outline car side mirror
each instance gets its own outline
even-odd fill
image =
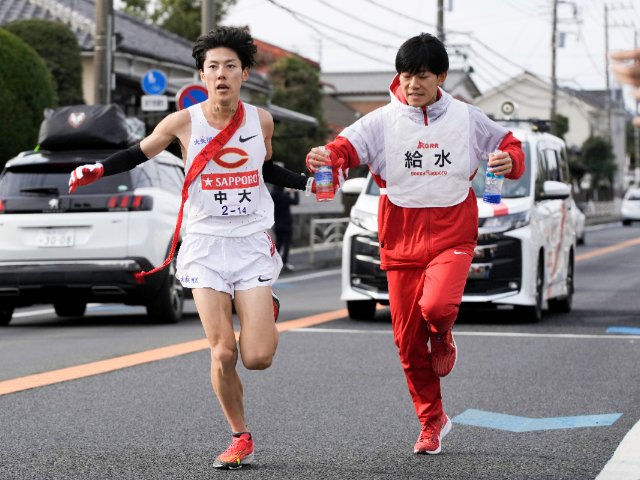
[[[542,192],[537,195],[537,200],[558,200],[565,199],[569,197],[571,193],[571,186],[566,184],[562,182],[554,181],[544,181]]]
[[[367,178],[363,177],[357,177],[359,178],[354,178],[346,180],[343,184],[341,188],[342,194],[359,195],[363,191],[365,187],[367,182]]]

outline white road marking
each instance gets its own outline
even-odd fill
[[[622,335],[600,334],[538,334],[522,332],[523,333],[513,332],[486,332],[454,331],[455,336],[477,336],[500,337],[516,337],[539,338],[555,338],[578,339],[612,339],[621,340],[640,339],[640,335]],[[328,328],[317,328],[311,327],[309,328],[293,329],[289,332],[328,333],[350,333],[373,334],[392,334],[392,330],[379,330]]]
[[[48,309],[37,310],[22,312],[15,313],[11,316],[14,318],[28,317],[32,316],[36,316],[54,313],[56,311],[52,308],[48,308]]]
[[[275,285],[281,284],[294,283],[309,279],[325,277],[326,276],[334,275],[341,272],[340,267],[335,269],[325,270],[317,272],[306,274],[296,275],[292,276],[280,277],[275,283]]]
[[[634,426],[625,436],[617,448],[609,461],[597,477],[596,480],[638,480],[640,477],[640,455],[637,453],[640,452],[640,420]]]
[[[14,318],[21,318],[35,316],[46,315],[50,314],[55,313],[55,308],[46,308],[48,309],[34,310],[14,313],[12,316]],[[105,305],[101,303],[88,303],[87,307],[89,311],[93,310],[96,307]],[[123,305],[121,307],[129,307]]]

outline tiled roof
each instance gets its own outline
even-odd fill
[[[89,51],[93,50],[94,44],[93,33],[95,29],[95,1],[91,0],[3,0],[0,4],[0,26],[16,20],[36,19],[53,20],[58,20],[68,25],[77,37],[79,45],[82,50]],[[119,42],[117,48],[120,51],[186,66],[194,67],[194,61],[191,55],[192,43],[188,40],[155,26],[147,24],[136,18],[116,11],[114,26],[115,34]]]
[[[189,67],[195,69],[195,62],[191,55],[193,42],[153,25],[147,24],[136,18],[115,10],[114,27],[118,51],[152,59]],[[75,34],[81,49],[85,51],[93,51],[94,46],[95,16],[95,0],[1,0],[0,5],[0,26],[18,20],[39,19],[60,21],[66,24]],[[270,91],[270,86],[267,80],[260,75],[252,71],[247,86],[251,89]]]
[[[396,74],[394,70],[387,71],[361,72],[330,72],[321,74],[321,80],[326,94],[354,95],[387,95],[390,84]],[[479,95],[477,88],[468,75],[463,70],[449,69],[445,89],[455,94],[457,88],[463,82],[467,82],[467,86],[473,95]]]

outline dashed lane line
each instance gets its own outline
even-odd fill
[[[199,339],[140,352],[88,363],[40,373],[3,381],[0,381],[0,396],[68,381],[79,379],[165,359],[209,349],[207,339]],[[307,327],[327,322],[347,316],[347,309],[333,311],[293,320],[280,322],[276,326],[280,332]],[[236,332],[237,339],[240,332]]]
[[[640,339],[640,335],[617,335],[595,334],[559,334],[546,333],[540,334],[521,332],[503,332],[489,331],[485,332],[467,331],[455,331],[455,336],[476,336],[499,337],[516,337],[539,338],[583,339],[636,340]],[[346,333],[359,334],[392,334],[391,330],[346,329],[341,328],[299,328],[295,329],[291,329],[290,332],[313,333],[338,333],[342,334]]]

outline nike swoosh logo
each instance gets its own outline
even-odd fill
[[[267,282],[273,279],[271,278],[264,278],[261,276],[259,276],[258,279],[258,281],[262,283]]]
[[[454,252],[453,253],[457,255],[465,254],[466,256],[467,252],[454,250]]]
[[[241,136],[239,137],[239,141],[242,143],[246,142],[251,139],[257,136],[257,134],[252,136],[244,138]]]

